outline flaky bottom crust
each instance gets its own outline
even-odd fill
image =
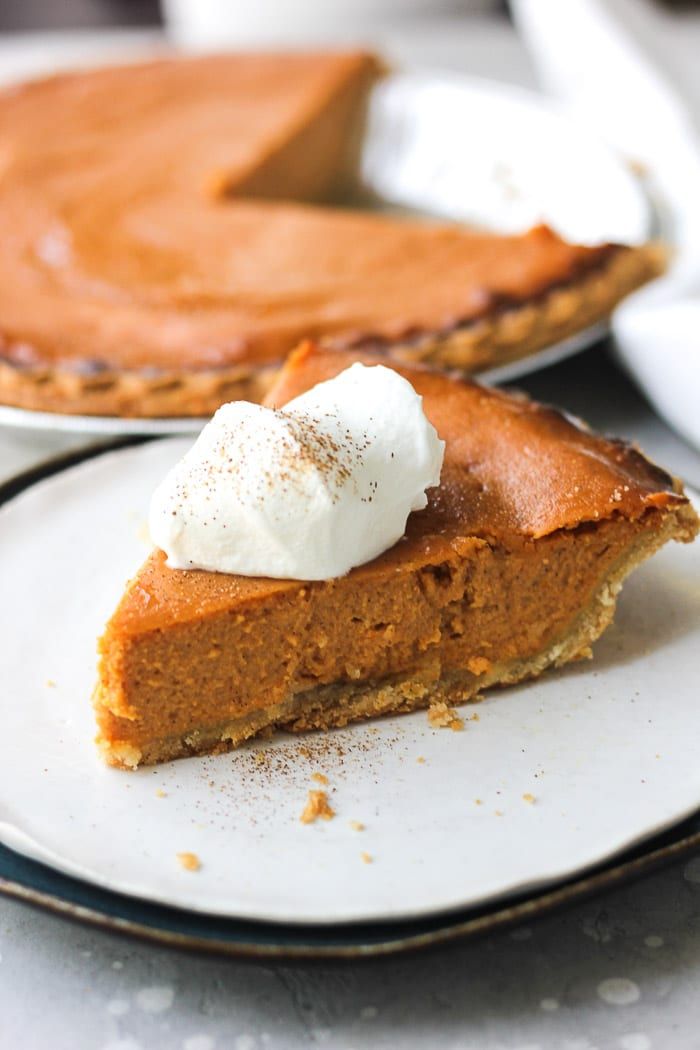
[[[445,331],[420,333],[407,342],[391,342],[368,333],[351,342],[355,349],[376,349],[398,360],[423,362],[431,366],[457,370],[469,375],[513,362],[557,342],[607,317],[620,300],[664,270],[665,254],[659,246],[651,244],[636,248],[612,248],[603,262],[566,285],[551,289],[531,303],[499,307],[482,317]],[[138,371],[121,371],[105,368],[90,374],[60,366],[18,366],[0,356],[0,403],[26,409],[56,413],[145,418],[211,415],[223,402],[240,399],[260,402],[274,381],[279,366],[267,364],[261,367],[243,366],[206,371],[161,371],[153,375]],[[337,345],[349,346],[347,341],[338,339]]]
[[[691,541],[697,530],[697,517],[691,507],[684,507],[669,515],[659,530],[641,537],[620,558],[614,569],[598,587],[593,598],[560,636],[534,655],[501,663],[496,662],[482,675],[466,670],[442,671],[439,654],[429,655],[420,668],[376,681],[346,682],[322,686],[289,696],[280,704],[252,711],[235,719],[194,729],[186,734],[157,739],[139,747],[124,741],[107,741],[98,737],[97,744],[106,763],[127,769],[193,755],[226,752],[264,731],[279,729],[294,732],[342,727],[353,722],[386,715],[409,712],[441,701],[454,706],[473,700],[487,687],[508,685],[538,676],[549,667],[559,667],[571,661],[592,656],[590,646],[613,620],[618,594],[627,575],[670,539]],[[102,703],[99,684],[94,699],[96,706]]]

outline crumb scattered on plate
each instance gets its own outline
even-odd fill
[[[256,751],[254,758],[255,764],[261,766],[265,764],[266,760],[266,753],[264,750]]]
[[[373,858],[370,854],[366,852],[361,852],[360,856],[364,864],[369,864],[373,862]]]
[[[420,764],[424,764],[426,760],[423,756],[418,756],[416,760],[416,762]]]
[[[201,863],[198,856],[194,853],[190,852],[179,852],[177,856],[178,861],[183,869],[194,872],[200,870],[201,867]]]
[[[351,820],[350,825],[351,829],[358,832],[365,830],[365,826],[362,822],[355,820]]]
[[[155,793],[157,798],[163,798],[167,797],[167,793],[162,789],[158,788]]]
[[[528,792],[522,795],[522,799],[526,802],[532,804],[535,802],[535,796]]]
[[[430,705],[428,712],[428,719],[432,727],[441,728],[449,728],[455,731],[461,731],[464,727],[464,723],[463,719],[459,717],[456,711],[448,706],[443,700]]]
[[[328,779],[325,775],[320,772],[314,772],[311,776],[312,780],[323,785],[328,785]]]
[[[306,824],[311,823],[320,818],[326,820],[332,819],[335,815],[335,811],[330,807],[326,792],[322,791],[310,790],[308,793],[308,799],[305,808],[300,817],[301,822]]]
[[[52,679],[47,679],[46,682],[46,686],[50,688],[55,688],[56,684],[56,682]]]
[[[476,805],[482,805],[482,800],[479,798],[478,798],[474,800]]]

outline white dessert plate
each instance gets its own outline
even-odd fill
[[[398,73],[387,78],[374,92],[363,149],[362,178],[367,194],[362,206],[476,225],[506,233],[520,231],[545,220],[566,238],[586,243],[609,241],[637,244],[650,237],[657,217],[639,181],[612,151],[542,97],[519,88],[465,76],[416,70]],[[166,434],[194,432],[202,428],[201,418],[132,419],[39,412],[0,406],[0,425],[77,432],[89,435]],[[585,349],[604,335],[607,327],[598,323],[554,345],[481,376],[487,382],[508,382]]]
[[[96,754],[90,696],[95,678],[95,642],[125,583],[147,552],[144,521],[151,490],[189,442],[171,439],[102,455],[35,485],[0,508],[0,596],[2,733],[0,737],[0,842],[27,856],[101,887],[172,906],[220,916],[314,924],[421,917],[494,900],[575,875],[679,821],[700,807],[698,644],[700,637],[700,547],[670,545],[633,576],[623,592],[616,624],[595,647],[595,659],[488,696],[482,704],[464,707],[465,731],[431,728],[424,711],[324,734],[280,735],[222,756],[190,759],[129,773],[105,767]],[[315,773],[325,774],[335,819],[304,826],[299,820]],[[200,871],[185,870],[177,859],[184,851],[198,855]]]

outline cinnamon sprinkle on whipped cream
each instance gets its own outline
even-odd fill
[[[149,524],[152,540],[166,553],[169,566],[176,569],[200,569],[251,576],[317,580],[338,577],[378,556],[403,537],[409,513],[427,506],[426,489],[438,485],[445,446],[423,413],[422,401],[409,382],[388,367],[357,364],[276,410],[244,402],[232,402],[220,408],[189,451],[158,487],[151,502]]]

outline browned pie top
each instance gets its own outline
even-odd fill
[[[348,144],[378,65],[365,54],[287,54],[164,60],[140,66],[61,76],[3,91],[0,100],[0,354],[18,365],[59,365],[80,370],[209,369],[254,365],[281,358],[301,337],[368,333],[393,339],[416,330],[442,330],[478,316],[504,301],[520,304],[576,277],[611,249],[569,246],[544,227],[519,237],[500,237],[300,203],[332,197],[348,168]],[[273,199],[283,190],[295,203]]]
[[[687,503],[675,490],[672,479],[628,445],[592,434],[553,409],[494,390],[415,367],[402,367],[398,369],[422,396],[424,411],[447,444],[440,486],[430,491],[428,508],[409,517],[406,538],[372,562],[351,571],[359,586],[371,576],[433,564],[466,554],[482,541],[508,546],[519,545],[561,530],[613,518],[637,519],[647,511]],[[247,604],[299,586],[296,582],[251,578],[209,572],[170,570],[159,550],[152,555],[110,623],[111,632],[143,631],[231,607],[232,602]],[[360,360],[373,365],[378,359],[372,355],[319,350],[308,344],[290,357],[267,402],[275,407]],[[334,586],[331,582],[306,586]]]

